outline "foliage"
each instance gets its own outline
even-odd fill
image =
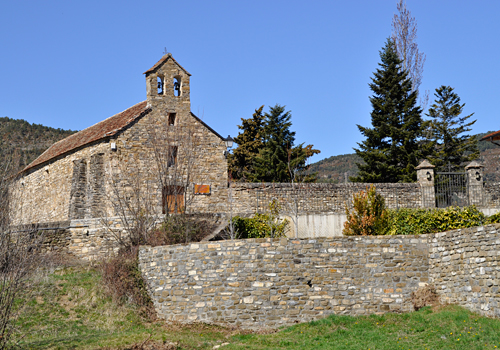
[[[247,218],[237,216],[233,218],[233,222],[235,229],[239,234],[239,238],[266,238],[285,237],[289,227],[290,222],[286,219],[280,219],[279,216],[280,206],[276,199],[269,203],[269,211],[263,214],[259,213],[254,214],[253,217]]]
[[[49,147],[54,143],[74,133],[76,131],[57,129],[37,124],[31,124],[24,120],[20,119],[18,120],[5,117],[0,119],[0,164],[4,164],[11,163],[15,171],[19,171],[38,157]]]
[[[487,223],[490,224],[496,223],[500,223],[500,212],[497,213],[492,215],[487,218]]]
[[[295,137],[295,132],[291,131],[291,111],[285,111],[285,107],[278,105],[269,108],[269,112],[262,115],[262,106],[254,112],[253,119],[242,119],[243,123],[239,128],[244,131],[234,139],[238,146],[228,158],[231,172],[234,179],[255,182],[290,182],[292,179],[311,182],[315,180],[315,175],[307,173],[307,159],[313,155],[321,152],[313,148],[313,145],[294,145]]]
[[[146,244],[151,246],[170,245],[182,243],[195,242],[201,241],[205,237],[211,233],[215,229],[215,225],[205,218],[187,214],[167,215],[161,225],[150,234],[147,239]]]
[[[474,206],[470,206],[464,208],[454,207],[450,207],[442,209],[416,209],[404,208],[390,211],[391,223],[391,227],[388,234],[395,235],[416,235],[430,233],[434,233],[469,227],[480,226],[486,223],[486,216]]]
[[[154,308],[151,300],[147,292],[145,283],[140,272],[138,264],[138,248],[134,247],[128,250],[122,250],[114,257],[101,263],[102,281],[105,289],[112,298],[114,302],[120,305],[128,302],[136,305],[139,310],[139,314],[147,318],[154,317]]]
[[[156,349],[162,349],[171,342],[177,344],[177,348],[209,350],[222,343],[231,343],[221,348],[234,349],[289,349],[294,350],[313,349],[446,349],[468,349],[500,347],[500,319],[482,317],[458,306],[450,305],[434,309],[427,307],[411,313],[388,313],[384,315],[367,315],[361,316],[331,315],[320,320],[286,327],[278,331],[264,330],[255,333],[199,323],[184,325],[174,323],[152,322],[138,316],[134,305],[127,303],[118,305],[105,295],[102,285],[100,269],[88,267],[58,269],[49,275],[37,299],[29,302],[30,313],[16,322],[25,337],[16,339],[20,348],[31,349],[131,349],[133,344],[141,344],[149,338],[151,342],[156,342]]]
[[[248,218],[237,216],[233,218],[234,225],[241,238],[266,238],[271,237],[271,232],[274,231],[274,237],[281,237],[285,236],[288,229],[289,222],[286,219],[279,222],[275,222],[274,227],[271,227],[269,224],[271,218],[269,214],[263,214],[256,213],[252,217]]]
[[[362,158],[365,164],[358,163],[359,172],[358,176],[351,177],[351,181],[373,183],[416,182],[416,166],[430,151],[430,146],[420,142],[425,124],[421,117],[421,109],[416,105],[417,91],[411,91],[412,84],[406,72],[401,70],[401,61],[398,57],[392,40],[388,39],[384,48],[380,53],[381,60],[380,67],[374,74],[370,88],[374,94],[370,99],[372,106],[371,118],[372,128],[363,127],[358,125],[359,130],[366,138],[362,143],[358,143],[360,149],[355,149],[357,155]]]
[[[384,235],[388,228],[388,212],[385,206],[385,200],[381,195],[376,193],[376,189],[374,185],[372,185],[365,191],[361,191],[353,195],[353,209],[351,212],[346,205],[346,210],[347,220],[344,224],[343,234],[348,236],[353,235]]]
[[[434,150],[428,158],[438,171],[454,171],[461,170],[465,163],[469,162],[479,157],[478,142],[476,138],[463,133],[471,132],[471,127],[477,120],[467,121],[473,114],[465,116],[461,116],[465,104],[460,104],[460,99],[451,86],[441,86],[435,92],[436,100],[429,110],[428,116],[432,118],[430,124],[427,137],[430,142],[434,143]]]
[[[228,156],[228,168],[234,179],[240,179],[245,181],[248,174],[254,173],[253,166],[255,160],[263,146],[264,130],[264,116],[262,112],[264,105],[256,109],[252,117],[247,119],[241,118],[242,124],[237,127],[243,131],[234,138],[234,142],[239,146]]]
[[[310,164],[308,172],[317,173],[317,182],[322,182],[343,183],[345,180],[345,172],[350,176],[356,176],[358,173],[358,168],[356,163],[362,163],[362,159],[353,153],[352,154],[348,154],[333,156],[326,158],[314,163]],[[500,181],[500,179],[496,169],[497,158],[497,154],[500,154],[500,147],[499,147],[488,141],[477,141],[477,144],[480,151],[481,162],[485,165],[484,172],[485,179],[493,179],[489,181]],[[477,140],[494,131],[488,131],[490,132],[476,134],[472,136]]]

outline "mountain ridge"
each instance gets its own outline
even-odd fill
[[[362,159],[354,153],[328,157],[315,163],[310,164],[309,171],[318,173],[318,178],[317,182],[330,183],[339,183],[348,181],[348,177],[357,175],[358,171],[356,163],[362,163]],[[484,175],[485,181],[500,181],[500,148],[488,141],[478,141],[478,146],[480,153],[479,161],[484,165]],[[475,134],[477,140],[494,131],[489,131],[484,133]]]

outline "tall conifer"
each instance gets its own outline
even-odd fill
[[[454,92],[452,87],[443,85],[435,90],[436,100],[429,110],[428,116],[432,118],[430,123],[429,134],[429,140],[435,144],[434,152],[429,158],[432,164],[435,165],[437,170],[441,171],[462,170],[464,164],[480,157],[476,137],[465,134],[471,130],[470,128],[477,120],[467,121],[473,114],[465,116],[461,116],[465,104],[460,104],[460,97]]]
[[[421,141],[422,134],[425,124],[421,117],[421,109],[416,104],[417,92],[412,90],[412,84],[406,71],[400,69],[401,61],[398,57],[392,40],[388,39],[384,48],[380,53],[381,62],[369,85],[374,94],[369,98],[373,109],[371,113],[372,129],[358,125],[359,130],[366,138],[362,143],[358,143],[360,149],[354,149],[357,155],[361,157],[366,164],[358,164],[359,175],[350,179],[354,181],[374,183],[389,182],[411,182],[416,180],[416,167],[421,159],[428,154],[430,146]]]
[[[238,134],[234,141],[238,146],[228,158],[228,166],[233,178],[245,180],[248,174],[254,174],[253,165],[256,158],[263,146],[264,130],[264,116],[262,113],[264,106],[263,104],[260,108],[256,109],[252,117],[247,119],[241,118],[242,124],[237,127],[244,132]]]
[[[285,111],[285,106],[276,105],[270,108],[269,112],[265,114],[266,122],[264,129],[264,146],[255,160],[254,167],[255,173],[251,175],[251,180],[255,182],[287,182],[290,178],[288,166],[289,155],[289,151],[293,147],[295,139],[295,132],[290,131],[291,121],[291,111]]]

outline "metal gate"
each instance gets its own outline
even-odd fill
[[[441,208],[452,206],[464,207],[469,205],[468,186],[469,186],[467,173],[459,172],[437,172],[435,179],[435,189],[436,207]]]

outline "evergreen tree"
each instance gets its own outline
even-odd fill
[[[270,108],[269,112],[265,114],[265,119],[263,145],[254,161],[253,168],[254,172],[247,175],[251,182],[289,182],[293,179],[297,180],[310,181],[314,181],[314,176],[303,174],[307,167],[306,162],[308,158],[314,154],[319,153],[319,150],[315,150],[311,144],[304,147],[304,143],[294,147],[295,136],[295,132],[290,130],[291,124],[291,111],[285,111],[285,106],[277,105]]]
[[[291,111],[285,111],[285,107],[277,104],[270,108],[269,112],[265,114],[266,122],[264,128],[264,145],[254,163],[254,167],[255,173],[251,175],[250,179],[255,182],[287,182],[290,178],[288,166],[289,151],[293,146],[295,138],[295,132],[290,131],[291,121]]]
[[[461,117],[465,104],[460,104],[460,99],[451,86],[442,86],[437,88],[435,94],[436,100],[429,110],[428,116],[431,117],[428,139],[435,144],[434,150],[429,159],[438,171],[453,170],[461,170],[466,163],[478,158],[479,154],[476,137],[464,134],[472,130],[470,128],[477,120],[468,121],[473,114]]]
[[[421,117],[421,109],[416,104],[417,92],[412,90],[412,83],[406,71],[400,69],[401,61],[398,57],[392,40],[388,39],[384,48],[380,53],[381,62],[369,85],[374,94],[369,98],[373,109],[371,113],[372,129],[358,125],[359,130],[367,138],[362,143],[358,143],[360,149],[354,149],[357,155],[361,157],[365,164],[357,163],[359,170],[358,176],[351,178],[352,181],[373,183],[390,182],[409,182],[416,181],[416,167],[421,159],[429,153],[430,146],[421,141],[423,130],[425,124]]]
[[[263,146],[264,128],[264,118],[262,111],[264,106],[262,106],[256,110],[252,117],[247,119],[241,118],[242,124],[237,127],[244,132],[238,134],[233,141],[239,146],[228,157],[228,167],[234,180],[235,179],[245,180],[248,174],[254,173],[253,166],[256,157]]]

